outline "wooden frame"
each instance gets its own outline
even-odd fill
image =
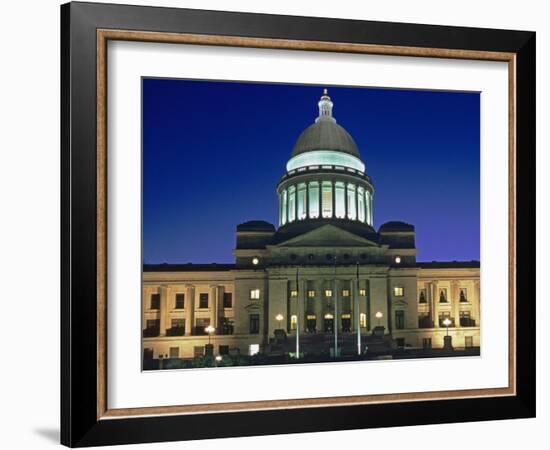
[[[62,6],[62,319],[62,443],[74,446],[329,430],[535,416],[534,302],[530,301],[534,296],[534,153],[535,33],[356,21],[97,4],[72,3]],[[283,49],[506,61],[509,66],[509,187],[509,280],[509,384],[508,388],[290,400],[109,410],[106,399],[106,232],[106,56],[108,40],[120,40]]]

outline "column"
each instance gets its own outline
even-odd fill
[[[305,202],[306,219],[308,219],[310,218],[309,207],[309,194],[310,196],[309,187],[309,181],[306,181]]]
[[[472,300],[473,311],[472,311],[474,318],[475,321],[476,319],[476,326],[480,326],[481,319],[480,312],[480,280],[475,280],[474,283],[474,297]]]
[[[218,299],[217,292],[218,294],[217,285],[211,285],[210,288],[209,297],[210,319],[210,325],[217,328],[217,321]],[[218,331],[216,328],[216,333]]]
[[[458,281],[456,280],[451,280],[450,285],[451,300],[453,305],[453,314],[455,318],[455,327],[459,327],[460,325],[459,302]]]
[[[332,201],[332,214],[331,216],[332,218],[336,217],[336,212],[335,214],[336,208],[336,198],[335,193],[336,195],[335,186],[335,182],[331,180]]]
[[[193,285],[186,285],[186,292],[185,296],[186,302],[185,306],[186,310],[186,335],[190,336],[192,334],[194,326],[195,299],[195,289]]]
[[[306,330],[307,316],[307,298],[306,294],[307,284],[307,280],[303,279],[300,282],[300,287],[298,291],[298,295],[301,303],[300,307],[301,323],[301,328],[303,334]]]
[[[169,319],[169,303],[168,298],[170,290],[167,286],[164,285],[160,287],[160,335],[165,337],[167,328],[170,328]]]
[[[216,318],[217,324],[218,327],[221,321],[220,319],[224,317],[224,297],[225,287],[223,286],[218,286],[217,289],[218,308],[217,309],[217,320]]]
[[[322,218],[322,180],[318,180],[319,186],[318,194],[319,192],[318,198],[319,206],[318,213],[318,217],[319,219]]]
[[[344,184],[344,201],[345,209],[344,218],[347,219],[348,219],[349,206],[348,203],[348,184],[346,181]]]
[[[336,314],[334,316],[334,327],[338,330],[338,334],[342,333],[341,332],[341,323],[342,305],[339,301],[339,297],[338,292],[341,286],[340,280],[336,279],[334,283],[333,292],[333,299],[336,310]]]
[[[314,284],[315,296],[315,305],[314,309],[316,317],[316,328],[317,332],[322,332],[324,323],[323,322],[324,311],[323,304],[324,303],[323,296],[323,292],[324,280],[315,280]]]

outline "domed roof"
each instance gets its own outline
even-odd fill
[[[344,152],[359,158],[360,156],[358,148],[350,134],[341,126],[332,120],[321,119],[304,130],[301,134],[296,142],[292,151],[292,157],[309,151],[320,150],[334,150]]]

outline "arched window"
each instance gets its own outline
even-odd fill
[[[345,218],[345,184],[342,182],[335,182],[335,216],[338,218]]]
[[[319,218],[319,183],[315,181],[309,183],[309,218]]]
[[[365,211],[364,192],[364,188],[362,187],[358,187],[358,220],[362,222],[365,222]]]
[[[332,200],[333,196],[332,189],[332,182],[328,181],[324,181],[322,184],[322,218],[328,218],[332,217],[333,213]]]
[[[288,190],[288,220],[289,222],[293,222],[296,218],[296,190],[295,186],[290,186]]]
[[[356,220],[357,216],[356,201],[356,190],[355,185],[351,184],[348,184],[347,189],[347,198],[348,218],[352,220]]]

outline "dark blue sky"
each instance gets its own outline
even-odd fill
[[[153,79],[143,79],[143,254],[145,263],[232,262],[236,225],[249,220],[266,220],[276,225],[278,208],[275,186],[282,175],[297,137],[318,115],[317,103],[323,88],[327,87],[334,104],[333,116],[354,137],[375,187],[374,206],[375,229],[389,220],[400,220],[416,225],[418,261],[479,259],[480,195],[479,136],[479,94],[471,93],[270,84]]]

